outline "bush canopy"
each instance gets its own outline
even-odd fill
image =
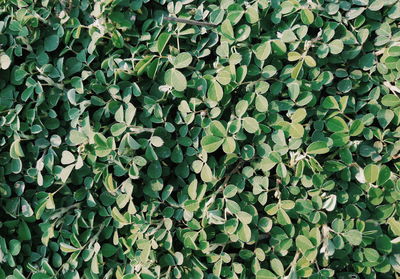
[[[400,270],[400,127],[400,2],[396,0],[184,0],[180,1],[160,0],[2,0],[0,4],[0,279],[92,279],[103,278],[132,279],[181,278],[275,279],[318,278],[398,278]]]

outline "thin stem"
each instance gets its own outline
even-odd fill
[[[298,250],[289,266],[287,266],[286,270],[285,268],[285,273],[290,269],[296,266],[297,261],[300,255]]]
[[[62,184],[57,190],[53,192],[53,196],[54,195],[63,188],[66,184]]]
[[[266,192],[278,191],[279,189],[279,187],[275,187],[271,189],[266,190],[268,191]]]
[[[343,113],[342,114],[347,120],[352,121],[354,120],[352,119]]]
[[[165,20],[168,21],[176,22],[181,23],[185,23],[185,24],[201,26],[208,27],[216,27],[219,25],[212,23],[205,22],[199,21],[186,19],[173,17],[164,17]]]
[[[179,31],[176,37],[177,42],[177,46],[178,50],[180,53],[180,49],[179,36]]]
[[[240,161],[236,166],[229,174],[225,176],[225,178],[223,182],[219,187],[211,196],[208,200],[206,204],[206,210],[203,212],[207,212],[208,209],[213,203],[214,202],[217,195],[224,190],[225,187],[228,183],[232,175],[233,175],[239,171],[242,167],[244,163],[244,161]]]
[[[98,239],[101,233],[105,227],[105,222],[103,222],[100,227],[97,233],[82,247],[82,249],[86,247],[87,246],[91,247]]]

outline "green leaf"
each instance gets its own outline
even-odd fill
[[[271,52],[271,45],[269,41],[264,41],[266,42],[261,43],[255,47],[254,51],[256,58],[262,61],[267,59],[269,56]]]
[[[47,52],[51,52],[57,49],[59,44],[59,37],[57,35],[53,34],[54,35],[47,36],[44,40],[44,50]]]
[[[380,170],[379,166],[378,166],[374,164],[368,164],[364,169],[364,176],[366,181],[370,183],[374,183],[378,178],[379,174],[379,170]]]
[[[399,236],[400,236],[400,222],[396,220],[392,217],[390,218],[389,218],[387,222],[389,226],[391,231],[392,231],[394,235]]]
[[[8,69],[11,64],[11,60],[9,56],[5,54],[1,54],[0,57],[0,68],[4,70]]]
[[[292,29],[287,29],[283,31],[282,34],[281,38],[284,43],[290,43],[296,41],[298,39]]]
[[[283,226],[286,225],[292,224],[292,223],[289,216],[288,215],[285,210],[280,208],[277,212],[277,220],[279,224]]]
[[[185,238],[184,239],[184,246],[189,249],[196,250],[198,249],[197,246],[194,241],[191,237],[187,237]]]
[[[212,80],[210,83],[209,88],[207,94],[208,98],[213,101],[218,102],[223,98],[223,90],[221,86],[216,80]]]
[[[24,157],[24,153],[22,149],[20,144],[20,140],[16,140],[12,142],[10,149],[10,157],[14,159],[17,159],[21,157]]]
[[[314,15],[311,10],[306,9],[302,9],[300,13],[300,16],[303,23],[309,25],[313,23],[314,21]]]
[[[356,136],[360,135],[363,131],[364,129],[364,125],[362,121],[357,119],[358,120],[353,121],[350,128],[350,136]]]
[[[27,199],[21,198],[21,211],[23,216],[27,217],[31,217],[34,213],[30,205],[26,200]]]
[[[81,144],[87,140],[86,136],[82,133],[76,130],[71,130],[69,135],[69,139],[74,145],[78,145]]]
[[[235,113],[238,117],[242,117],[246,112],[248,108],[248,102],[244,100],[242,100],[238,102],[235,107]]]
[[[400,105],[400,97],[399,97],[396,95],[390,94],[386,94],[388,95],[383,96],[382,101],[383,106],[392,107]]]
[[[119,32],[116,30],[112,31],[111,40],[113,44],[116,48],[123,48],[124,46],[124,39],[120,32]]]
[[[231,75],[230,71],[224,69],[224,70],[219,71],[216,77],[216,79],[220,84],[224,85],[228,85],[231,81]]]
[[[298,109],[292,114],[291,119],[293,123],[299,123],[301,122],[306,118],[307,114],[306,110],[304,108],[300,108]]]
[[[329,119],[328,120],[326,123],[328,130],[332,132],[348,132],[349,130],[349,129],[346,123],[341,117],[337,116],[334,117]]]
[[[344,237],[351,245],[356,246],[360,245],[362,240],[362,234],[360,231],[354,230],[349,230],[343,234]]]
[[[233,137],[227,137],[224,142],[222,146],[224,152],[228,154],[234,152],[236,148],[236,143]]]
[[[15,80],[15,82],[20,83],[22,82],[28,73],[21,67],[19,67],[15,70],[14,74]]]
[[[323,108],[328,109],[339,109],[339,107],[338,103],[334,97],[333,96],[329,96],[325,98],[322,104]]]
[[[69,151],[66,150],[62,152],[61,163],[65,165],[72,164],[74,161],[75,163],[75,158],[73,154]]]
[[[126,225],[129,224],[128,220],[126,219],[124,215],[122,215],[116,207],[114,207],[111,212],[111,215],[116,221],[122,225]]]
[[[268,109],[268,101],[265,97],[261,95],[257,95],[255,101],[255,106],[257,111],[262,112],[266,112]]]
[[[378,262],[378,261],[380,257],[379,252],[372,248],[365,248],[363,254],[364,252],[365,259],[369,262]]]
[[[226,137],[227,133],[227,132],[224,126],[219,121],[215,120],[211,122],[210,126],[210,130],[213,135],[217,137],[224,138]]]
[[[185,76],[178,70],[173,68],[168,70],[167,71],[164,76],[164,80],[166,83],[167,84],[171,86],[178,91],[184,91],[187,87],[187,81]]]
[[[389,46],[388,53],[391,56],[400,56],[400,46],[391,46],[390,48]]]
[[[50,279],[54,277],[46,274],[47,273],[43,273],[39,272],[41,273],[36,273],[32,275],[31,279]]]
[[[391,239],[386,235],[381,235],[379,236],[378,236],[375,242],[376,242],[376,247],[378,251],[385,254],[390,253],[391,253],[393,244],[392,246]]]
[[[20,241],[16,239],[12,239],[9,244],[9,247],[11,255],[16,256],[20,253],[21,249],[21,243]]]
[[[178,54],[173,61],[173,64],[176,69],[185,68],[189,66],[192,61],[192,57],[188,52],[185,52]]]
[[[162,169],[161,165],[159,161],[154,161],[149,165],[147,170],[147,174],[150,178],[155,179],[160,178],[162,174]]]
[[[252,219],[252,218],[251,214],[248,213],[243,211],[238,211],[240,212],[236,212],[238,213],[236,214],[238,218],[242,223],[247,225],[251,223]]]
[[[243,9],[242,9],[241,5],[237,5],[233,4],[228,7],[228,13],[227,17],[231,22],[234,25],[238,23],[242,17],[244,13]]]
[[[77,248],[73,246],[66,243],[62,243],[64,242],[60,243],[60,248],[62,252],[69,253],[76,252],[82,250],[79,248]]]
[[[256,3],[251,6],[248,6],[248,7],[245,13],[245,17],[247,22],[251,24],[257,23],[259,20],[259,15],[257,7],[257,3]]]
[[[206,164],[204,164],[200,174],[200,176],[203,182],[211,182],[213,180],[213,176],[211,168]]]
[[[224,190],[223,193],[224,197],[227,198],[231,198],[235,196],[237,192],[237,187],[233,185],[227,185]]]
[[[249,242],[251,238],[251,230],[249,226],[248,225],[241,222],[240,223],[238,229],[237,234],[240,240],[244,242]]]
[[[327,45],[329,45],[330,51],[332,54],[336,55],[342,52],[344,48],[344,44],[343,44],[342,40],[338,39],[336,39],[332,41]]]
[[[369,9],[372,11],[377,11],[381,9],[383,8],[381,7],[383,7],[385,3],[379,0],[376,0],[372,1],[368,8]]]
[[[390,123],[393,119],[395,115],[393,111],[388,109],[382,109],[378,111],[377,118],[379,123],[382,128],[386,128]]]
[[[119,136],[124,133],[127,127],[125,123],[116,123],[112,125],[110,129],[112,135],[115,136]]]
[[[316,67],[317,64],[313,57],[312,57],[308,55],[304,57],[304,61],[308,67],[312,67],[310,68]]]
[[[301,59],[302,57],[302,55],[300,53],[292,51],[293,52],[289,52],[288,55],[288,60],[291,61],[296,61]]]
[[[161,55],[168,43],[171,37],[171,34],[167,33],[164,32],[163,34],[162,32],[158,38],[157,43],[157,50],[159,53]]]
[[[291,77],[294,79],[298,79],[297,78],[299,74],[301,69],[302,69],[303,63],[304,60],[300,60],[293,68],[291,73]]]
[[[101,248],[102,255],[107,258],[110,257],[111,257],[117,252],[118,248],[109,243],[105,243]]]
[[[324,154],[329,152],[329,149],[326,143],[321,141],[318,141],[311,143],[307,148],[306,152],[309,154]]]
[[[256,133],[259,129],[259,125],[256,119],[255,119],[251,117],[247,117],[243,118],[243,128],[247,131],[245,132],[252,133]]]
[[[135,74],[138,76],[142,76],[147,70],[150,64],[155,56],[153,55],[149,55],[142,58],[135,66],[134,70],[134,74]]]
[[[187,200],[189,201],[185,201],[184,206],[185,209],[189,211],[194,212],[198,210],[199,208],[199,202],[195,200]]]
[[[275,274],[270,271],[266,269],[261,269],[257,271],[256,275],[256,279],[276,279],[278,278]]]
[[[63,183],[65,183],[69,177],[72,171],[75,166],[74,164],[67,166],[63,168],[60,174],[60,178]]]
[[[323,208],[330,212],[331,211],[332,211],[336,208],[337,200],[337,196],[335,195],[330,195],[327,200],[323,203]]]
[[[221,32],[223,35],[224,36],[230,40],[235,40],[235,38],[233,28],[230,21],[227,18],[226,21],[225,19],[221,25]]]
[[[150,142],[153,146],[158,147],[160,147],[164,145],[164,142],[162,138],[157,136],[153,136],[150,138]]]
[[[262,77],[267,79],[272,77],[276,75],[277,71],[276,67],[272,65],[268,65],[264,67],[262,71]]]
[[[302,254],[305,254],[307,250],[313,249],[314,247],[314,246],[310,240],[306,237],[302,235],[298,235],[296,238],[296,247],[300,250]]]
[[[284,276],[285,273],[283,264],[282,263],[278,258],[275,258],[270,261],[270,265],[273,271],[279,276]]]
[[[214,264],[213,269],[213,274],[218,277],[219,277],[221,272],[222,266],[222,259],[219,260]]]
[[[14,269],[12,276],[13,279],[26,279],[26,277],[22,274],[20,270],[16,269]]]
[[[75,89],[76,92],[80,94],[83,94],[84,92],[84,88],[82,79],[79,77],[73,77],[71,80],[71,84]]]
[[[290,136],[294,138],[302,138],[304,134],[304,128],[301,124],[297,123],[293,123],[290,125],[289,132]]]
[[[382,165],[379,171],[379,175],[377,181],[377,185],[382,185],[389,180],[391,176],[391,172],[390,168],[385,165]]]
[[[116,190],[115,188],[114,179],[113,181],[113,176],[112,174],[108,174],[105,178],[103,182],[103,183],[105,187],[109,193],[114,194]]]
[[[222,144],[224,140],[221,138],[216,136],[208,135],[209,136],[204,136],[201,140],[201,145],[204,150],[208,153],[211,153],[216,151]]]

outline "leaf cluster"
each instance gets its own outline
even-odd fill
[[[271,0],[239,1],[101,0],[10,0],[0,3],[0,278],[14,279],[87,278],[147,279],[164,278],[250,278],[263,279],[286,278],[394,278],[400,271],[400,24],[400,2],[396,0]]]

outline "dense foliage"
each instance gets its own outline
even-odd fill
[[[83,278],[150,278],[395,278],[400,271],[400,127],[400,2],[396,0],[230,0],[182,1],[156,0],[2,0],[0,9],[0,278],[14,279]]]

